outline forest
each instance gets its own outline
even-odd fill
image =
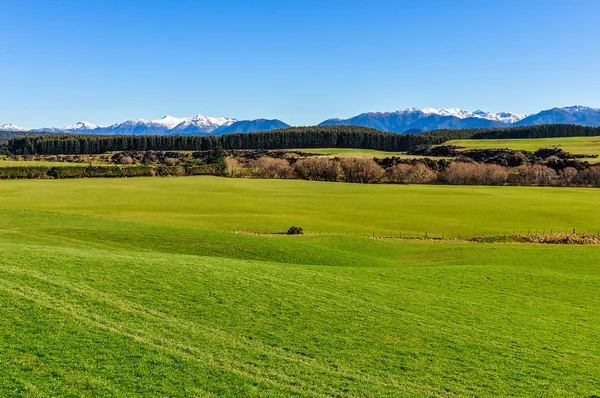
[[[466,139],[534,138],[588,136],[600,136],[600,127],[590,127],[575,125],[555,124],[505,128],[452,130],[450,129],[430,131],[417,134],[401,134],[385,132],[360,126],[332,126],[298,127],[254,133],[238,133],[219,136],[180,136],[176,135],[146,136],[142,135],[104,136],[64,134],[46,134],[35,136],[14,137],[9,140],[6,147],[7,153],[15,155],[32,155],[95,154],[118,151],[136,150],[141,151],[151,150],[168,151],[195,151],[208,150],[218,147],[225,149],[282,149],[305,148],[356,148],[386,151],[411,151],[418,147],[441,144],[449,140]]]

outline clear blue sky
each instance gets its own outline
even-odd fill
[[[471,110],[533,112],[552,107],[579,104],[600,108],[600,0],[448,1],[444,0],[368,1],[226,1],[0,0],[0,123],[14,123],[25,127],[62,126],[83,120],[106,125],[132,118],[159,118],[166,114],[182,117],[198,114],[239,118],[278,118],[294,125],[315,124],[329,117],[349,117],[365,111],[390,111],[412,107],[459,107]]]

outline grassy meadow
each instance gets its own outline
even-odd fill
[[[387,157],[396,156],[402,154],[399,152],[388,152],[376,150],[367,149],[345,148],[302,148],[298,149],[294,149],[286,150],[291,152],[296,151],[315,154],[336,156],[343,157],[341,156],[360,157]]]
[[[291,149],[286,151],[300,151],[300,152],[316,154],[326,156],[349,157],[366,157],[371,158],[375,157],[382,158],[395,156],[395,157],[411,159],[424,157],[422,156],[412,155],[408,155],[402,152],[395,152],[383,151],[368,149],[344,148],[304,148],[300,149]]]
[[[600,198],[600,189],[362,185],[297,181],[193,177],[169,178],[0,181],[0,396],[134,396],[463,397],[531,396],[588,397],[600,394],[600,247],[511,244],[483,244],[454,241],[396,241],[371,239],[361,234],[430,229],[474,233],[484,224],[493,230],[539,228],[597,228],[600,218],[594,211]],[[228,229],[282,230],[294,224],[321,233],[302,236],[251,235],[232,232]]]
[[[444,143],[447,145],[453,145],[465,147],[467,149],[509,148],[508,149],[535,151],[541,148],[554,147],[559,147],[568,152],[572,153],[581,154],[600,155],[600,137],[595,137],[571,137],[549,138],[521,139],[506,139],[484,140],[454,140]],[[600,160],[596,158],[589,158],[589,162],[598,162]]]
[[[2,208],[14,210],[50,211],[156,224],[222,230],[283,232],[293,225],[302,226],[308,233],[378,235],[395,236],[401,232],[413,234],[445,234],[451,236],[475,234],[498,235],[508,231],[576,230],[597,232],[600,226],[600,214],[596,210],[600,197],[600,190],[583,188],[455,186],[424,185],[354,184],[303,181],[299,180],[233,179],[214,177],[195,178],[162,178],[55,180],[17,180],[1,182],[0,201]]]
[[[64,162],[42,161],[36,161],[14,160],[7,160],[0,158],[0,167],[9,167],[32,166],[46,166],[50,167],[61,166],[79,166],[83,167],[90,165],[86,163],[70,163]]]

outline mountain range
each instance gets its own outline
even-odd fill
[[[344,125],[356,125],[374,128],[382,131],[415,133],[423,131],[446,128],[451,129],[503,127],[561,123],[591,126],[600,126],[600,109],[582,106],[571,106],[546,110],[528,116],[510,112],[491,113],[478,110],[473,112],[456,108],[427,108],[423,109],[411,108],[394,112],[373,112],[365,113],[346,119],[333,118],[324,121],[318,126]],[[291,126],[277,119],[238,120],[224,117],[209,117],[198,115],[190,118],[179,118],[168,116],[155,120],[130,120],[108,126],[101,126],[88,122],[79,122],[62,128],[50,127],[29,130],[12,124],[0,125],[0,131],[96,134],[113,135],[174,135],[217,135],[233,133],[249,133],[290,127]]]
[[[509,112],[491,113],[480,111],[471,112],[466,110],[453,108],[447,109],[436,109],[432,108],[420,109],[412,108],[394,112],[376,112],[364,113],[348,119],[329,119],[322,122],[320,126],[335,125],[357,125],[375,128],[382,131],[399,132],[415,132],[438,129],[482,128],[520,126],[540,124],[553,124],[557,123],[578,124],[588,126],[600,126],[600,109],[581,106],[572,106],[563,108],[555,108],[547,110],[528,116]]]

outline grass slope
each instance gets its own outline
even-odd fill
[[[287,151],[299,151],[309,153],[342,157],[379,157],[381,158],[395,156],[402,156],[402,153],[398,152],[389,152],[376,150],[366,149],[344,148],[304,148],[300,149],[291,149]]]
[[[514,231],[567,230],[577,229],[597,233],[600,223],[600,214],[596,210],[600,197],[599,189],[530,187],[483,187],[411,185],[371,185],[311,182],[298,180],[227,179],[215,177],[191,177],[186,178],[87,179],[83,180],[2,181],[0,192],[0,203],[5,209],[43,210],[95,216],[165,225],[253,231],[286,231],[291,225],[298,225],[312,233],[324,233],[370,235],[396,235],[400,232],[453,236],[468,234],[496,235]]]
[[[372,158],[376,157],[379,158],[394,157],[408,159],[424,158],[426,156],[412,155],[407,155],[406,153],[398,152],[391,152],[367,149],[345,148],[304,148],[302,149],[291,149],[286,151],[298,151],[307,153],[318,154],[323,156],[338,157],[361,157]],[[427,157],[433,159],[451,159],[446,157]]]
[[[338,234],[315,236],[256,236],[220,231],[230,213],[248,217],[235,201],[262,202],[277,194],[281,199],[257,205],[256,223],[297,207],[308,223],[322,223],[333,234],[340,224],[332,217],[331,196],[344,197],[338,206],[350,223],[354,217],[385,224],[385,212],[360,212],[369,195],[382,196],[386,202],[408,197],[416,187],[399,187],[381,192],[379,187],[284,181],[229,180],[213,178],[153,179],[56,181],[2,181],[0,188],[0,396],[404,396],[408,397],[543,396],[590,396],[600,394],[600,297],[600,247],[548,246],[418,241],[391,242]],[[560,215],[572,224],[579,205],[592,201],[595,190],[558,190],[573,204]],[[510,201],[511,195],[559,201],[541,189],[516,188],[494,193]],[[484,191],[454,187],[461,201],[478,198]],[[311,206],[324,208],[323,212],[309,212],[291,192],[299,189]],[[441,201],[422,205],[443,220],[445,213]],[[527,204],[521,212],[504,215],[517,218],[527,213]]]
[[[568,152],[580,154],[600,155],[600,137],[564,137],[562,138],[515,139],[479,140],[455,140],[446,142],[445,144],[461,146],[472,149],[505,148],[535,151],[541,148],[552,147],[559,147]],[[598,159],[591,158],[586,160],[593,162],[598,162]]]
[[[0,167],[5,167],[28,166],[46,166],[50,167],[59,166],[77,166],[84,167],[90,165],[85,163],[72,163],[62,162],[40,161],[25,161],[9,160],[5,160],[0,158]]]

